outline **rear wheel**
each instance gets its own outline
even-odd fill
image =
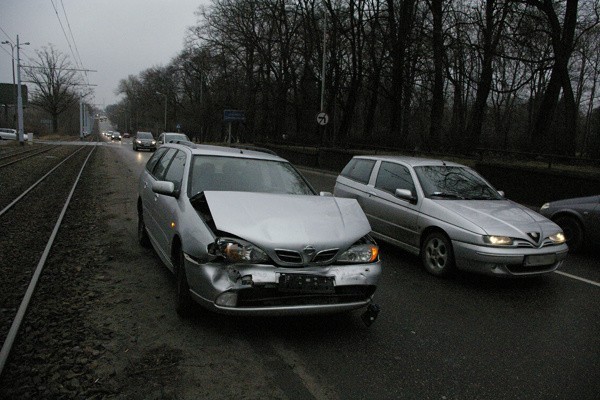
[[[151,246],[150,240],[146,229],[143,217],[143,211],[140,209],[138,212],[138,229],[137,231],[138,241],[141,246],[146,248],[150,248]]]
[[[443,277],[451,275],[455,270],[455,262],[451,243],[447,236],[440,232],[432,232],[424,239],[421,251],[421,257],[424,268],[433,275]]]
[[[571,253],[575,253],[581,250],[583,245],[584,237],[584,232],[582,227],[580,223],[574,218],[566,215],[562,215],[555,218],[554,222],[561,227],[565,236],[567,244]]]
[[[178,314],[182,317],[188,317],[191,315],[194,305],[193,300],[190,294],[189,287],[185,270],[183,251],[179,251],[178,256],[177,265],[175,265],[176,291],[175,307]]]

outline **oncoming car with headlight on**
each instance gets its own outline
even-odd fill
[[[358,199],[373,229],[372,235],[376,238],[390,242],[421,257],[424,268],[433,275],[442,276],[450,275],[456,268],[496,276],[530,276],[551,272],[559,268],[568,251],[564,235],[560,227],[553,222],[528,208],[508,200],[475,171],[461,164],[430,159],[396,156],[355,156],[337,178],[334,192],[336,196]]]
[[[140,177],[138,207],[138,239],[143,246],[152,245],[167,268],[176,275],[176,311],[182,315],[188,314],[194,301],[213,311],[237,315],[293,315],[343,312],[370,306],[381,271],[377,245],[369,235],[370,225],[356,200],[336,198],[330,195],[318,195],[296,169],[287,161],[273,154],[245,149],[187,144],[162,145],[150,159]]]

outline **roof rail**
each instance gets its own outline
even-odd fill
[[[260,147],[243,145],[233,144],[231,144],[230,147],[244,150],[248,150],[266,153],[272,155],[277,156],[279,155],[275,152],[269,149]]]

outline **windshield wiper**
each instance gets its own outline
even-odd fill
[[[463,199],[465,198],[456,194],[444,192],[433,192],[430,196],[440,197],[454,199]]]

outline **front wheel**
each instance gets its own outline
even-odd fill
[[[176,267],[175,265],[176,290],[175,307],[177,313],[182,317],[186,318],[190,316],[192,312],[194,304],[191,296],[186,274],[185,269],[183,252],[180,249]]]
[[[143,211],[139,209],[138,214],[138,227],[137,231],[138,241],[141,246],[146,248],[150,248],[151,246],[150,240],[146,229],[143,217]]]
[[[440,232],[432,232],[424,239],[421,251],[421,255],[422,263],[426,271],[436,276],[443,277],[451,275],[455,270],[455,262],[451,243],[448,237],[444,234]]]
[[[567,216],[559,216],[553,221],[563,230],[570,253],[575,253],[580,251],[583,245],[584,237],[584,232],[582,227],[580,223],[575,218]]]

